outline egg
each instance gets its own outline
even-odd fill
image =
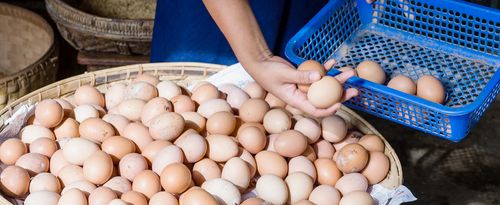
[[[127,86],[123,83],[117,83],[113,84],[106,90],[105,95],[105,99],[106,109],[110,110],[110,109],[115,107],[121,103],[121,102],[127,98]]]
[[[397,75],[397,76],[393,78],[388,82],[387,86],[394,89],[411,95],[415,95],[416,93],[417,88],[415,82],[410,78],[403,75]]]
[[[207,154],[208,158],[209,158],[217,162],[225,162],[233,157],[237,156],[239,152],[237,143],[231,137],[224,135],[209,135],[206,139],[208,143],[208,150]]]
[[[232,112],[232,109],[228,103],[225,100],[221,99],[212,99],[204,102],[199,106],[197,112],[203,116],[203,117],[208,118],[212,115],[218,112],[224,111],[233,113]]]
[[[233,131],[235,128],[236,123],[236,119],[234,115],[230,112],[222,111],[223,112],[219,112],[215,113],[209,117],[206,123],[206,127],[207,131],[211,134],[230,135]]]
[[[145,105],[142,110],[141,117],[141,121],[144,125],[148,126],[150,125],[150,121],[155,117],[163,113],[169,112],[173,112],[173,105],[166,99],[161,97],[157,97],[148,101]]]
[[[251,176],[250,170],[248,166],[244,160],[238,157],[234,157],[232,158],[226,162],[222,170],[221,177],[222,178],[227,180],[234,184],[242,192],[248,188],[250,184]]]
[[[214,161],[208,158],[205,158],[195,163],[192,168],[192,172],[194,183],[199,186],[201,185],[207,180],[218,178],[220,178],[222,173],[221,169],[218,164]]]
[[[255,175],[257,171],[256,162],[254,158],[251,153],[250,153],[246,150],[242,148],[238,149],[240,150],[239,157],[244,160],[249,168],[251,177],[253,178]]]
[[[81,181],[76,181],[71,183],[71,184],[65,186],[61,193],[63,195],[68,191],[72,189],[78,189],[83,192],[86,196],[89,196],[91,192],[97,188],[96,185],[95,185],[90,182],[86,180],[79,180]]]
[[[25,127],[19,132],[19,134],[22,142],[26,144],[29,144],[39,138],[48,138],[54,140],[55,140],[55,136],[53,132],[51,130],[40,125],[29,125]]]
[[[322,77],[322,79],[311,84],[307,93],[307,98],[311,103],[313,105],[318,108],[323,109],[329,108],[335,104],[340,102],[342,98],[343,92],[342,84],[338,80],[333,77],[329,76]],[[326,89],[329,92],[325,92]]]
[[[311,193],[308,200],[315,204],[320,205],[338,205],[340,200],[341,200],[341,196],[338,190],[331,185],[320,185],[316,187],[315,187],[313,191]]]
[[[130,99],[122,101],[117,108],[119,114],[127,118],[128,120],[133,121],[139,121],[141,118],[142,111],[146,104],[146,101],[145,101],[141,99]]]
[[[179,114],[184,118],[185,124],[184,128],[187,129],[193,129],[197,131],[197,132],[201,132],[205,129],[206,123],[206,119],[198,113],[196,112],[183,112]]]
[[[240,205],[267,205],[270,203],[267,203],[263,200],[259,198],[253,197],[251,198],[249,198],[242,202]]]
[[[99,106],[100,105],[91,104],[91,106],[95,108],[98,112],[99,116],[100,117],[104,116],[107,112],[106,111],[103,107]]]
[[[196,105],[194,101],[189,97],[185,95],[179,95],[177,96],[176,96],[171,99],[171,103],[173,104],[174,110],[175,112],[179,113],[188,112],[192,112],[196,111]]]
[[[183,155],[184,155],[181,149],[175,145],[169,145],[158,151],[158,152],[155,156],[152,162],[152,170],[159,175],[161,175],[162,171],[167,166],[174,163],[182,163],[184,158]]]
[[[48,191],[38,191],[36,192],[30,193],[25,199],[23,204],[28,205],[54,205],[58,203],[60,196],[60,195],[54,192]]]
[[[390,163],[389,159],[384,153],[380,152],[370,152],[370,158],[366,167],[361,173],[368,179],[369,184],[375,184],[380,182],[385,179],[390,168]]]
[[[132,141],[137,145],[136,150],[137,151],[142,152],[145,148],[146,146],[152,142],[153,142],[153,138],[151,136],[148,128],[140,123],[133,122],[131,123],[130,123],[124,128],[124,132],[123,137],[124,137]]]
[[[78,189],[74,188],[70,190],[68,190],[63,196],[62,194],[57,204],[58,205],[87,205],[87,199],[84,193]]]
[[[219,205],[219,204],[215,198],[211,194],[204,190],[200,188],[192,188],[181,195],[179,201],[181,205],[195,205],[199,204],[214,205]]]
[[[63,109],[65,118],[66,117],[69,117],[74,118],[74,110],[73,112],[74,107],[71,103],[64,99],[58,98],[57,99],[53,99],[60,104]]]
[[[23,197],[28,191],[30,180],[30,176],[28,172],[24,168],[17,166],[11,165],[3,169],[0,175],[0,188],[5,195],[12,197]]]
[[[6,140],[0,145],[0,159],[3,164],[8,165],[12,165],[23,155],[27,153],[27,148],[26,146],[20,139],[16,138],[10,138]]]
[[[39,138],[31,143],[29,146],[30,153],[36,153],[41,154],[45,156],[50,158],[55,151],[58,150],[57,144],[55,141],[48,138]]]
[[[264,100],[269,104],[270,108],[284,108],[286,105],[286,103],[271,93],[267,93],[267,94]]]
[[[338,180],[342,177],[342,173],[341,172],[334,161],[330,159],[328,159],[320,158],[313,162],[317,171],[317,180],[319,184],[325,185],[329,185],[334,186]]]
[[[306,149],[302,155],[303,156],[304,156],[309,159],[309,160],[314,161],[318,158],[315,152],[313,147],[310,145],[308,145]]]
[[[367,134],[360,138],[361,139],[357,142],[361,145],[367,150],[371,152],[374,151],[383,152],[385,148],[385,145],[381,138],[379,136],[371,134]]]
[[[335,152],[335,148],[333,147],[331,143],[325,140],[321,140],[313,144],[313,148],[318,158],[322,158],[331,159],[333,158]]]
[[[137,205],[148,205],[147,198],[142,194],[135,191],[129,191],[129,192],[122,194],[121,199],[126,202],[130,204]]]
[[[160,177],[161,185],[167,192],[174,194],[179,194],[183,192],[189,188],[192,184],[191,173],[188,167],[181,163],[172,163],[165,167],[161,173]]]
[[[276,109],[272,109],[266,113],[263,120],[263,124],[267,132],[273,134],[277,134],[282,132],[291,128],[292,122],[290,116],[283,109],[279,108],[274,108]]]
[[[145,82],[134,82],[128,86],[127,89],[127,98],[130,99],[140,99],[146,101],[148,101],[158,96],[158,92],[155,86],[149,83]]]
[[[79,129],[80,137],[85,138],[97,143],[102,143],[105,139],[114,135],[115,134],[113,126],[105,121],[99,118],[89,118],[85,120],[80,124]]]
[[[263,121],[264,117],[269,110],[270,108],[269,104],[265,101],[261,99],[257,98],[253,98],[248,100],[243,103],[239,109],[239,115],[241,119],[245,122],[256,122],[258,123]]]
[[[265,98],[267,93],[258,83],[254,82],[250,82],[245,86],[243,90],[252,98],[264,99]]]
[[[275,141],[274,142],[274,147],[277,152],[281,155],[285,157],[293,157],[301,155],[306,149],[308,144],[307,142],[307,138],[302,134],[298,131],[294,130],[288,130],[279,134]]]
[[[255,127],[259,129],[263,134],[266,134],[266,131],[263,125],[259,123],[243,123],[238,129],[237,133],[235,134],[237,135],[244,129],[247,127]]]
[[[237,187],[230,182],[224,179],[220,178],[214,178],[216,179],[211,179],[206,181],[202,184],[201,188],[212,195],[217,200],[219,204],[224,205],[239,204],[241,201],[241,195]]]
[[[194,134],[190,134],[184,135],[178,138],[177,139],[174,143],[176,145],[180,148],[184,154],[185,158],[188,163],[194,163],[202,159],[205,155],[207,151],[208,147],[207,143],[204,137],[196,133],[192,133]]]
[[[67,137],[78,137],[80,136],[79,129],[79,122],[72,118],[65,118],[60,124],[53,129],[54,134],[57,140],[58,139],[64,138]]]
[[[102,145],[101,143],[101,148],[105,153],[109,154],[112,159],[114,164],[118,164],[121,158],[122,158],[127,154],[135,152],[135,144],[130,140],[126,138],[119,136],[112,136],[103,141]]]
[[[446,95],[446,91],[442,83],[436,77],[429,75],[425,75],[420,77],[417,81],[417,96],[426,100],[440,104],[444,103]]]
[[[287,185],[283,179],[275,175],[271,174],[265,174],[260,177],[257,181],[256,188],[257,196],[262,199],[273,204],[285,204],[289,196],[288,191]]]
[[[321,76],[325,76],[326,73],[325,70],[324,66],[318,62],[313,60],[307,60],[300,64],[297,68],[298,71],[314,71],[318,72]],[[297,86],[300,91],[307,93],[309,89],[310,84],[298,84]]]
[[[248,126],[250,127],[246,127],[240,131],[237,135],[237,139],[240,144],[248,151],[253,154],[255,154],[261,151],[265,148],[266,144],[267,138],[262,131],[257,128],[258,127]]]
[[[303,173],[307,175],[315,182],[317,177],[317,174],[315,166],[309,159],[304,156],[296,156],[298,157],[291,158],[288,163],[288,175],[299,172]]]
[[[132,190],[141,193],[147,197],[148,199],[150,198],[161,190],[160,178],[157,174],[150,170],[143,170],[143,171],[137,174],[136,176],[133,180],[132,186]]]
[[[137,75],[133,82],[145,82],[150,83],[150,84],[155,86],[160,82],[158,78],[159,77],[154,76],[150,74],[144,73]]]
[[[217,88],[213,85],[209,83],[204,83],[206,84],[200,85],[194,89],[192,94],[191,99],[198,103],[198,104],[202,104],[207,101],[210,100],[219,98],[219,92]]]
[[[309,196],[313,189],[314,183],[314,181],[306,174],[302,172],[297,172],[289,174],[286,178],[285,181],[287,185],[289,194],[288,203],[291,204],[295,203],[302,200],[308,199]]]
[[[363,135],[363,134],[357,131],[351,131],[349,132],[348,132],[345,138],[341,141],[333,144],[334,147],[337,151],[343,148],[344,146],[348,144],[355,143],[359,142],[360,137],[364,136]],[[338,152],[336,152],[334,156],[334,159],[336,159],[336,154],[337,156]]]
[[[294,130],[296,130],[303,134],[303,135],[307,137],[307,140],[309,144],[315,143],[315,142],[319,140],[320,136],[321,136],[322,130],[319,124],[315,121],[309,118],[305,118],[300,119],[296,122],[294,126]]]
[[[344,196],[340,201],[339,205],[371,205],[375,204],[375,203],[372,197],[367,192],[359,191],[355,191],[357,192],[352,192]]]
[[[36,153],[28,153],[23,155],[16,161],[15,165],[20,167],[26,169],[31,176],[35,176],[35,175],[43,172],[47,172],[49,169],[49,160],[46,156]]]
[[[75,115],[75,120],[80,123],[89,118],[98,118],[100,115],[99,111],[93,106],[88,104],[84,104],[86,105],[80,105],[76,107],[75,107],[74,111]]]
[[[97,151],[90,156],[90,157],[86,159],[83,165],[83,172],[85,179],[97,185],[103,184],[111,178],[113,170],[113,162],[110,156],[106,153],[102,151]]]
[[[85,178],[83,174],[83,168],[79,166],[71,164],[70,164],[61,168],[61,169],[59,172],[58,177],[60,180],[63,186],[64,187],[75,182],[85,180]]]
[[[103,186],[103,187],[107,187],[114,191],[117,195],[117,196],[121,196],[122,194],[132,190],[132,186],[129,180],[124,177],[118,176],[116,176],[107,181]]]
[[[162,140],[155,140],[147,145],[143,150],[141,153],[147,160],[150,165],[151,165],[152,161],[153,161],[154,157],[160,150],[169,145],[172,145],[172,143],[168,141]]]
[[[350,173],[343,176],[339,179],[335,185],[335,189],[336,188],[343,194],[341,195],[345,195],[351,192],[358,191],[362,191],[366,192],[368,188],[368,180],[362,174],[358,173]]]
[[[51,173],[56,176],[58,176],[61,169],[65,166],[70,164],[69,162],[64,159],[63,152],[62,150],[56,150],[58,151],[54,152],[50,159],[50,163],[49,167],[50,173]]]
[[[233,109],[240,109],[241,105],[246,101],[250,99],[250,96],[244,91],[238,87],[232,84],[224,84],[219,87],[219,88],[223,93],[227,94],[226,100],[230,105]]]
[[[176,197],[169,193],[164,191],[162,191],[155,194],[151,197],[150,196],[149,205],[178,205],[178,201]]]
[[[50,128],[56,127],[62,120],[64,117],[64,111],[61,105],[56,101],[52,99],[45,99],[40,102],[36,105],[35,112],[35,117],[40,124],[45,127]]]
[[[77,105],[94,104],[98,105],[101,107],[105,107],[105,99],[103,94],[98,90],[92,86],[88,85],[83,85],[75,90],[74,97],[75,101]]]
[[[115,192],[112,190],[106,187],[99,187],[90,192],[88,199],[88,203],[94,205],[108,205],[113,199],[117,199],[118,198]]]
[[[166,112],[168,113],[163,113],[153,118],[150,122],[149,132],[152,138],[158,140],[173,140],[177,138],[181,134],[184,129],[184,118],[180,114],[173,112]]]
[[[131,181],[135,178],[135,176],[144,170],[148,169],[148,164],[145,158],[141,155],[137,153],[129,153],[122,158],[119,163],[119,172],[121,176]]]
[[[64,158],[69,162],[76,165],[83,165],[85,160],[89,158],[93,153],[99,150],[99,147],[93,142],[87,139],[83,138],[72,138],[64,145],[66,146],[62,147],[63,153]]]
[[[345,173],[349,173],[358,172],[364,169],[368,163],[369,155],[368,151],[360,145],[356,143],[352,143],[352,144],[345,145],[342,149],[339,150],[339,153],[336,159],[337,166],[341,171]]]
[[[336,115],[333,115],[326,117],[321,120],[322,131],[322,135],[324,139],[330,142],[335,143],[339,142],[345,138],[347,133],[347,125],[344,119]]]
[[[156,86],[157,88],[159,97],[162,97],[167,99],[168,100],[172,100],[173,98],[182,94],[181,88],[176,84],[175,83],[168,80],[166,80],[159,82]]]
[[[257,166],[258,173],[261,175],[272,174],[282,178],[286,178],[288,170],[288,166],[286,161],[285,158],[274,152],[268,151],[262,151],[255,155],[255,158]]]
[[[381,84],[385,83],[386,75],[384,71],[379,64],[373,61],[367,60],[364,61],[360,63],[359,63],[357,67],[356,66],[356,71],[359,77],[364,79],[375,83]]]
[[[32,178],[29,189],[30,193],[32,193],[38,191],[49,191],[53,192],[58,193],[61,191],[61,186],[59,180],[57,177],[49,173],[41,173]]]

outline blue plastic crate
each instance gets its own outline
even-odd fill
[[[447,91],[447,99],[443,105],[427,101],[392,89],[385,86],[354,77],[348,80],[345,86],[357,88],[360,92],[359,96],[345,103],[349,107],[414,128],[418,130],[456,142],[464,139],[500,91],[500,11],[461,1],[445,0],[379,0],[370,5],[363,0],[332,0],[305,26],[289,41],[285,53],[292,62],[299,64],[308,58],[323,62],[331,58],[337,59],[336,69],[345,66],[354,67],[364,60],[372,60],[378,62],[384,69],[389,79],[398,74],[403,74],[415,80],[422,75],[430,74],[440,79]],[[340,72],[333,68],[328,74],[335,75]]]

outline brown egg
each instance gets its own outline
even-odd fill
[[[368,151],[372,152],[373,151],[383,152],[385,148],[385,145],[381,138],[379,136],[372,134],[367,134],[360,138],[361,139],[357,142],[361,145]]]
[[[141,116],[141,121],[144,125],[149,126],[150,120],[159,115],[160,114],[168,112],[173,112],[173,105],[166,99],[161,97],[157,97],[148,101],[143,108]]]
[[[322,135],[324,139],[330,142],[335,143],[339,142],[345,138],[347,133],[347,127],[346,123],[343,118],[340,117],[336,115],[332,115],[322,119],[321,123],[322,129]]]
[[[184,155],[181,149],[175,145],[169,145],[159,151],[158,152],[155,156],[152,162],[152,170],[159,175],[161,175],[163,169],[167,166],[174,163],[182,163],[184,160]]]
[[[221,169],[218,164],[214,161],[208,158],[205,158],[195,163],[192,169],[193,180],[194,180],[195,185],[200,186],[204,181],[216,178],[220,178],[222,173]]]
[[[119,133],[118,134],[123,136],[125,128],[130,122],[127,118],[119,114],[105,114],[102,119],[108,123],[110,123],[115,129],[115,133]]]
[[[334,186],[337,181],[341,178],[342,174],[333,160],[329,159],[320,158],[315,161],[314,164],[317,171],[317,180],[319,184],[325,185],[329,185]]]
[[[338,150],[342,149],[345,145],[353,143],[357,143],[359,140],[363,135],[363,134],[357,131],[351,131],[349,132],[348,132],[346,137],[341,141],[337,143],[334,143],[333,145],[335,149],[335,150],[339,151]],[[336,152],[334,156],[334,159],[336,159],[337,152]]]
[[[58,178],[60,179],[63,186],[64,187],[69,185],[75,182],[85,180],[85,178],[83,174],[83,168],[79,166],[70,164],[65,166],[59,171]]]
[[[426,100],[437,103],[442,104],[445,100],[446,95],[446,91],[442,83],[436,77],[428,75],[425,75],[420,77],[417,82],[417,96]]]
[[[152,161],[153,161],[154,157],[160,150],[169,145],[172,145],[172,143],[168,141],[164,140],[155,140],[147,145],[143,150],[141,153],[147,160],[150,165],[151,165]]]
[[[67,117],[74,117],[74,110],[73,112],[74,107],[71,103],[64,99],[59,98],[55,99],[54,100],[60,104],[64,111],[64,116]]]
[[[240,88],[233,84],[223,84],[219,86],[220,91],[225,94],[227,95],[225,99],[230,105],[233,109],[238,110],[244,102],[250,99],[250,96],[244,91]]]
[[[349,173],[358,172],[364,169],[368,163],[369,155],[368,151],[362,146],[356,143],[352,143],[352,144],[345,145],[342,149],[339,150],[339,153],[336,159],[337,166],[341,171],[345,173]]]
[[[269,110],[270,108],[269,104],[265,101],[261,99],[255,98],[246,101],[242,104],[239,110],[239,115],[244,122],[255,122],[259,123],[263,121],[264,117]]]
[[[263,120],[263,124],[267,132],[273,134],[277,134],[282,132],[291,128],[291,126],[292,122],[290,117],[285,110],[284,110],[280,108],[274,108],[276,109],[272,109],[266,113],[264,118]]]
[[[303,156],[298,156],[289,160],[288,167],[288,175],[289,175],[296,172],[302,172],[308,175],[314,181],[312,182],[316,181],[317,176],[317,172],[315,167],[313,163],[307,158]]]
[[[174,110],[175,112],[179,113],[188,112],[192,112],[196,111],[196,105],[194,101],[188,96],[184,95],[179,95],[177,96],[176,96],[171,99],[171,103],[173,104]]]
[[[98,150],[99,150],[99,147],[93,142],[87,139],[83,138],[70,138],[70,140],[62,147],[64,158],[69,162],[76,165],[83,165],[84,161],[89,158],[92,154]]]
[[[45,127],[50,128],[56,127],[63,119],[64,117],[64,111],[62,107],[57,101],[50,99],[46,99],[39,102],[36,106],[35,113],[35,117],[40,124]]]
[[[356,71],[359,77],[364,79],[375,83],[382,84],[385,82],[386,76],[384,71],[379,64],[373,61],[367,60],[366,60],[362,62],[356,67]]]
[[[265,99],[267,93],[258,83],[254,82],[250,82],[244,87],[244,91],[252,98]]]
[[[138,174],[134,179],[132,185],[132,190],[136,191],[145,195],[148,199],[161,190],[161,186],[159,176],[151,170],[144,170]]]
[[[46,172],[49,170],[49,160],[46,156],[36,153],[28,153],[23,155],[16,161],[15,165],[20,167],[26,169],[31,176],[34,176],[39,173]]]
[[[102,145],[101,143],[101,148],[105,153],[109,154],[112,159],[114,164],[118,164],[119,161],[127,154],[135,152],[135,144],[130,140],[126,138],[119,136],[112,136],[103,141]]]
[[[203,117],[208,118],[212,115],[218,112],[224,111],[231,112],[232,114],[232,109],[227,101],[226,101],[222,99],[212,99],[206,101],[199,106],[197,112],[203,116]]]
[[[158,96],[158,92],[155,86],[149,83],[145,82],[134,82],[127,87],[127,98],[130,99],[140,99],[146,101],[148,101]]]
[[[281,155],[285,157],[293,157],[301,155],[306,149],[308,144],[307,141],[306,137],[298,131],[294,130],[288,130],[281,133],[280,133],[274,142],[274,147],[277,152]]]
[[[18,166],[11,165],[2,170],[0,177],[0,187],[3,193],[7,195],[7,196],[19,198],[24,196],[28,191],[30,180],[30,176],[26,170]]]
[[[209,117],[207,121],[206,126],[207,131],[211,134],[230,135],[233,131],[235,127],[236,123],[236,119],[234,115],[232,113],[223,111],[215,113]]]
[[[242,159],[238,157],[234,157],[232,158],[226,162],[222,170],[221,177],[222,178],[227,180],[234,184],[238,189],[242,192],[248,188],[250,184],[251,176],[250,170],[246,162]]]
[[[61,169],[65,166],[71,164],[65,160],[63,154],[62,150],[56,150],[58,151],[54,152],[50,159],[50,167],[49,169],[52,174],[56,176],[58,176]]]
[[[90,140],[97,143],[101,143],[108,138],[115,135],[114,129],[112,125],[103,120],[99,118],[88,118],[80,124],[79,129],[80,137],[89,139]]]
[[[21,130],[18,135],[19,135],[23,143],[28,144],[32,143],[35,140],[39,138],[47,138],[55,140],[55,136],[53,132],[49,129],[40,125],[28,125]]]
[[[183,112],[179,114],[184,118],[185,124],[185,129],[193,129],[197,131],[197,132],[201,132],[205,129],[206,123],[206,119],[198,113],[196,112]]]
[[[302,172],[296,172],[290,174],[286,177],[285,181],[287,185],[289,194],[288,202],[289,204],[293,204],[301,200],[309,199],[308,198],[314,186],[314,181],[306,174]]]
[[[162,172],[160,178],[162,187],[168,192],[174,194],[179,194],[183,192],[188,189],[191,185],[192,181],[191,177],[191,173],[188,167],[181,163],[174,163],[165,167]]]
[[[315,121],[309,118],[305,118],[300,119],[295,123],[294,130],[296,130],[300,132],[305,136],[307,137],[307,140],[309,144],[316,143],[314,142],[318,141],[321,135],[322,130],[319,124]]]
[[[352,192],[346,195],[340,200],[339,205],[371,205],[375,204],[375,203],[373,199],[369,193],[362,191],[355,191],[357,192]]]
[[[325,76],[326,72],[325,73],[325,68],[323,65],[316,61],[312,60],[307,60],[300,64],[297,69],[299,71],[315,71],[319,72],[321,76]],[[310,84],[298,84],[297,86],[300,91],[307,93],[309,89]]]
[[[86,105],[80,105],[76,107],[75,107],[74,111],[75,115],[75,120],[80,123],[89,118],[96,118],[100,117],[100,114],[98,110],[93,106],[89,104],[84,104]]]
[[[194,134],[190,134],[184,135],[178,138],[177,139],[174,143],[176,145],[180,148],[181,148],[187,162],[192,163],[194,163],[202,159],[205,155],[207,151],[208,147],[207,143],[204,137],[196,133],[192,133]]]
[[[288,166],[286,161],[285,158],[274,152],[268,151],[262,151],[255,155],[255,158],[258,172],[260,175],[273,174],[279,177],[284,178],[286,177],[288,170]]]
[[[289,190],[288,191],[287,185],[284,180],[272,174],[262,175],[257,181],[256,186],[256,192],[258,197],[272,204],[284,204],[287,202]]]
[[[180,114],[173,112],[166,112],[168,113],[163,113],[155,117],[150,121],[149,132],[152,138],[156,140],[173,140],[177,138],[181,134],[184,129],[184,118]]]
[[[153,139],[149,133],[149,129],[140,123],[138,123],[132,122],[127,125],[124,130],[124,135],[122,136],[132,141],[137,145],[136,150],[137,151],[142,152],[145,147],[153,141]]]
[[[118,113],[122,115],[131,121],[140,121],[141,117],[142,111],[146,104],[146,101],[145,101],[141,99],[129,99],[121,102],[118,106]]]
[[[231,158],[237,156],[239,152],[237,143],[231,137],[223,135],[209,135],[206,139],[208,143],[208,149],[207,156],[211,159],[217,162],[225,162]]]
[[[78,189],[74,188],[75,189],[68,190],[63,196],[62,194],[57,204],[58,205],[87,205],[87,198],[83,192]]]
[[[267,203],[263,200],[259,198],[253,197],[251,198],[249,198],[242,202],[240,205],[262,205]]]
[[[130,191],[123,194],[122,193],[121,199],[126,202],[135,205],[148,205],[148,202],[146,197],[142,194],[138,192],[134,191]]]
[[[314,161],[318,158],[313,147],[314,146],[308,145],[306,149],[302,155],[303,156],[304,156],[309,159],[309,160]]]
[[[117,83],[110,85],[112,86],[108,88],[105,93],[105,100],[106,108],[109,110],[117,106],[118,105],[127,98],[127,86],[123,83]]]
[[[194,188],[187,191],[183,194],[181,196],[179,201],[181,205],[201,205],[199,204],[208,205],[217,205],[219,204],[217,200],[211,194],[204,190],[200,188]]]
[[[318,158],[321,158],[332,159],[334,155],[335,151],[335,150],[331,143],[325,140],[321,140],[313,144],[313,148]]]
[[[367,178],[370,185],[372,185],[380,182],[385,179],[390,168],[390,163],[389,159],[384,153],[380,152],[370,152],[370,158],[366,167],[361,173]]]
[[[274,95],[270,93],[267,93],[266,98],[265,96],[265,101],[269,104],[270,108],[285,108],[286,104],[285,102],[278,98]]]
[[[343,176],[339,179],[335,185],[335,189],[336,188],[343,194],[341,195],[345,195],[351,192],[358,191],[362,191],[366,192],[368,188],[368,180],[362,174],[358,173],[351,173]]]
[[[30,153],[36,153],[41,154],[50,158],[57,149],[58,151],[58,147],[57,144],[54,140],[47,138],[40,138],[34,141],[29,145],[29,149]]]
[[[213,99],[219,98],[219,93],[218,88],[213,85],[209,83],[205,83],[205,84],[199,86],[195,89],[194,90],[192,94],[191,99],[200,104],[204,103],[206,101]]]
[[[99,185],[103,184],[111,178],[113,170],[113,162],[110,156],[106,153],[102,151],[98,151],[93,154],[84,162],[83,167],[83,172],[85,179],[86,179],[94,184]]]
[[[113,199],[117,199],[118,198],[115,192],[112,190],[106,187],[99,187],[90,192],[88,199],[88,203],[94,205],[108,205]]]
[[[390,80],[387,85],[389,87],[394,89],[411,95],[415,95],[416,93],[416,86],[415,82],[411,79],[410,78],[403,75],[398,75]]]
[[[256,127],[250,126],[243,128],[238,134],[237,137],[238,142],[248,151],[253,154],[255,154],[263,150],[266,146],[267,137],[265,136],[263,132]]]
[[[74,96],[75,101],[77,105],[91,104],[95,104],[101,106],[101,107],[105,107],[105,101],[104,96],[100,91],[93,87],[89,85],[84,85],[76,89]]]
[[[55,127],[53,131],[55,135],[56,139],[61,139],[67,137],[78,137],[80,136],[79,129],[79,124],[75,119],[71,118],[65,118],[59,125]]]
[[[110,180],[103,185],[103,187],[107,187],[114,191],[117,195],[118,196],[120,197],[122,194],[132,190],[132,186],[130,182],[126,178],[119,176],[117,176],[110,179]]]
[[[314,188],[309,197],[309,201],[310,201],[315,204],[321,205],[326,204],[338,205],[340,200],[341,200],[341,195],[339,191],[337,189],[330,185],[321,185]]]
[[[23,155],[27,153],[27,148],[26,146],[20,139],[16,138],[10,138],[3,142],[0,147],[0,159],[2,163],[8,165],[12,165]]]
[[[155,194],[151,197],[149,201],[149,205],[178,205],[178,201],[176,197],[169,193],[164,191],[162,191]]]
[[[164,80],[157,84],[156,86],[158,90],[159,96],[165,98],[169,100],[172,100],[173,98],[182,94],[182,91],[180,87],[176,84],[175,83],[168,80]]]
[[[80,190],[81,191],[87,196],[95,189],[97,188],[96,185],[95,185],[90,182],[86,180],[79,180],[81,181],[76,181],[64,187],[64,188],[61,193],[62,194],[64,195],[68,190],[75,189],[75,188]]]
[[[239,128],[237,132],[238,135],[244,128],[245,130],[245,128],[250,126],[258,128],[262,133],[266,134],[266,131],[263,125],[259,123],[243,123]]]
[[[329,76],[325,76],[320,80],[312,83],[307,93],[307,98],[316,108],[324,109],[328,108],[341,101],[343,93],[343,89],[342,85],[338,80],[333,77]],[[329,91],[328,93],[325,93],[325,89]]]
[[[133,181],[136,175],[137,175],[144,170],[148,169],[148,164],[146,160],[142,155],[135,153],[129,153],[122,158],[119,163],[119,172],[121,176],[131,181]]]
[[[150,74],[144,73],[137,75],[137,77],[132,81],[135,82],[146,82],[152,85],[156,86],[160,81],[159,81],[158,77],[154,76]]]

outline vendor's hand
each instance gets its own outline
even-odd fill
[[[306,113],[316,117],[322,117],[334,114],[341,107],[341,103],[338,103],[326,109],[319,109],[313,106],[307,99],[307,94],[297,89],[297,84],[309,84],[314,82],[320,80],[321,76],[318,71],[297,71],[294,66],[282,58],[274,56],[252,66],[259,66],[255,68],[251,74],[254,78],[262,87],[288,104],[305,112]],[[355,74],[354,70],[348,70],[334,77],[340,82],[343,83]],[[350,99],[358,94],[357,90],[353,88],[345,90],[342,102]],[[326,63],[328,69],[332,67],[335,61],[330,61]]]

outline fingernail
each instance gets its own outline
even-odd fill
[[[321,78],[321,74],[320,76],[319,72],[311,72],[309,75],[309,79],[312,81],[316,81],[320,79]]]

